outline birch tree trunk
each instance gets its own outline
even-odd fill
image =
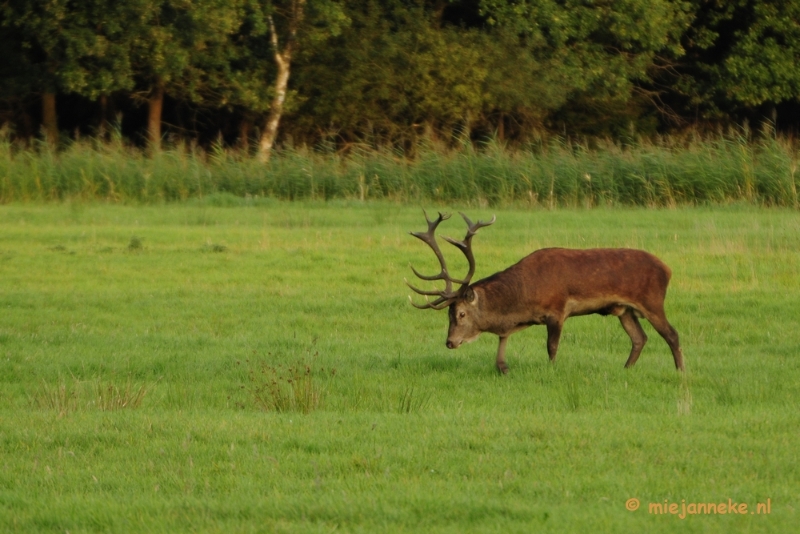
[[[277,33],[272,16],[268,18],[270,33],[271,43],[278,72],[275,83],[275,93],[258,145],[258,159],[265,163],[269,160],[276,138],[283,110],[290,74],[291,63],[295,45],[297,31],[304,18],[304,8],[306,0],[292,0],[288,20],[288,36],[283,50],[280,49]]]
[[[275,85],[275,93],[263,131],[259,141],[258,156],[260,161],[266,163],[269,159],[276,138],[279,125],[282,114],[290,73],[290,56],[276,52],[275,59],[278,69],[278,73]]]

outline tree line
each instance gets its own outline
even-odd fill
[[[0,120],[17,140],[41,137],[53,143],[66,136],[109,136],[111,131],[156,150],[166,136],[254,148],[266,160],[275,143],[345,147],[363,142],[409,149],[424,139],[450,144],[492,136],[509,143],[526,143],[548,134],[623,137],[634,131],[645,134],[668,133],[696,124],[715,125],[744,120],[765,121],[791,131],[800,115],[800,0],[734,0],[138,0],[5,0],[0,7]]]

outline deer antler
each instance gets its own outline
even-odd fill
[[[465,237],[461,242],[445,236],[442,236],[445,240],[458,248],[467,258],[469,265],[469,270],[462,284],[468,285],[475,271],[475,261],[471,246],[471,242],[472,238],[480,228],[493,224],[497,220],[494,214],[490,221],[486,222],[480,220],[474,223],[463,213],[459,212],[462,217],[465,221],[468,227],[467,233]]]
[[[473,224],[467,216],[461,213],[468,226],[468,231],[463,241],[459,241],[443,236],[443,238],[461,250],[467,258],[469,265],[467,276],[462,280],[452,278],[448,271],[444,257],[436,241],[434,233],[439,224],[451,215],[439,213],[439,217],[433,221],[428,218],[427,213],[423,210],[429,229],[425,232],[411,232],[411,234],[423,241],[431,247],[439,261],[441,269],[438,274],[431,276],[421,275],[412,265],[411,270],[421,279],[426,281],[437,280],[445,280],[445,287],[444,291],[427,291],[419,289],[406,281],[407,285],[416,293],[427,296],[439,296],[436,300],[419,305],[411,301],[412,305],[420,309],[432,308],[437,310],[445,308],[458,298],[469,284],[475,270],[475,262],[471,247],[471,239],[480,228],[495,223],[495,216],[488,222],[479,221]],[[452,283],[461,284],[457,291],[453,291]]]
[[[435,238],[435,231],[439,224],[450,217],[450,214],[444,214],[440,212],[436,220],[431,221],[424,210],[423,210],[429,229],[425,232],[410,232],[410,234],[428,244],[434,252],[439,261],[441,270],[438,274],[430,276],[422,275],[412,266],[411,268],[415,275],[421,279],[426,281],[439,280],[445,280],[445,287],[444,291],[425,291],[415,287],[406,281],[406,284],[414,291],[419,294],[429,296],[437,295],[440,297],[432,302],[427,302],[423,305],[417,305],[412,300],[412,305],[420,309],[425,309],[430,308],[437,309],[441,309],[449,305],[457,296],[452,287],[453,280],[449,275],[444,257]]]

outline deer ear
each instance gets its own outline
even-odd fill
[[[472,288],[468,287],[465,291],[463,297],[466,302],[471,303],[475,300],[475,294]]]

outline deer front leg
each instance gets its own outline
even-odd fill
[[[499,372],[504,375],[508,373],[508,367],[506,363],[505,356],[505,350],[508,336],[500,336],[498,350],[496,360],[496,366]]]

